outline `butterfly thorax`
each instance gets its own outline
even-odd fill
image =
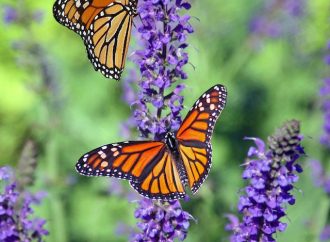
[[[184,167],[184,165],[180,155],[178,147],[178,143],[176,139],[174,134],[170,132],[168,132],[165,136],[165,143],[172,156],[172,157],[175,162],[175,164],[179,173],[180,178],[184,183],[184,185],[186,185],[188,181],[188,179],[186,171]]]
[[[135,16],[133,17],[137,16],[137,0],[131,0],[129,1],[127,6],[125,6],[131,16]]]

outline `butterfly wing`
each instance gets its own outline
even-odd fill
[[[76,165],[76,169],[80,174],[88,176],[109,176],[129,180],[132,187],[142,195],[146,197],[154,199],[171,200],[183,197],[185,193],[177,169],[173,160],[168,152],[164,143],[155,141],[133,141],[129,142],[121,142],[117,144],[108,144],[88,152],[79,159]]]
[[[179,145],[178,147],[180,155],[185,167],[188,178],[189,185],[193,193],[196,193],[199,188],[206,178],[210,170],[212,158],[212,149],[210,141],[211,139],[216,121],[224,108],[226,103],[227,92],[225,87],[221,85],[216,85],[204,93],[196,102],[187,115],[176,134]]]
[[[124,67],[130,39],[133,18],[136,14],[137,0],[131,0],[57,0],[54,5],[53,10],[54,17],[58,22],[79,34],[84,41],[88,56],[93,65],[95,70],[100,70],[103,75],[109,78],[119,80]]]
[[[115,144],[108,144],[95,149],[87,153],[79,159],[76,165],[76,169],[80,174],[88,176],[110,176],[130,180],[137,179],[143,175],[144,168],[151,164],[158,153],[164,148],[164,144],[162,142],[144,141],[133,141],[129,142],[122,142]]]
[[[157,155],[157,163],[148,170],[143,177],[142,177],[137,181],[130,181],[131,186],[139,193],[144,196],[151,199],[157,199],[165,201],[175,200],[180,199],[185,197],[185,192],[184,187],[181,181],[180,176],[174,161],[169,152],[165,149]]]
[[[87,15],[83,13],[88,12],[90,11],[88,10],[91,6],[92,0],[83,0],[79,1],[75,0],[58,0],[54,3],[53,10],[53,14],[56,20],[61,24],[67,27],[82,36],[86,36]]]
[[[88,31],[85,43],[87,48],[89,58],[95,69],[100,71],[104,76],[118,80],[119,80],[124,67],[129,44],[130,40],[133,17],[135,16],[134,12],[127,8],[125,4],[114,2],[100,12],[96,16]],[[136,9],[136,5],[135,4],[132,8]],[[128,2],[133,4],[132,1]]]

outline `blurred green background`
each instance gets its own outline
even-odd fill
[[[246,136],[256,136],[264,139],[285,121],[295,118],[301,121],[302,131],[305,137],[303,144],[308,155],[303,162],[304,172],[294,191],[297,199],[296,205],[288,207],[288,216],[282,220],[288,223],[287,231],[276,236],[278,241],[317,241],[321,230],[326,223],[329,206],[329,199],[320,188],[315,188],[311,179],[310,168],[307,161],[313,158],[320,159],[325,165],[329,160],[329,154],[319,143],[323,122],[319,92],[324,77],[330,73],[323,61],[327,42],[330,38],[330,0],[310,0],[305,2],[303,15],[293,20],[294,28],[276,38],[252,34],[249,30],[250,20],[266,13],[263,7],[266,1],[249,1],[193,0],[190,13],[193,17],[191,23],[196,31],[188,38],[191,45],[188,49],[191,65],[187,65],[188,80],[184,81],[186,85],[183,116],[204,90],[217,83],[225,84],[228,89],[228,104],[217,124],[212,142],[214,149],[213,166],[209,177],[198,193],[188,202],[182,202],[183,207],[196,218],[197,223],[192,222],[186,241],[228,241],[228,233],[224,231],[226,213],[235,213],[240,190],[244,185],[241,176],[243,162],[251,142],[242,140]],[[81,241],[127,241],[130,226],[135,226],[134,211],[137,204],[129,201],[133,196],[124,180],[119,184],[107,178],[88,178],[77,175],[74,168],[77,159],[85,152],[101,145],[126,139],[121,127],[130,115],[130,107],[123,101],[122,94],[125,90],[122,83],[107,79],[94,70],[86,56],[85,49],[79,36],[57,23],[52,16],[53,1],[22,0],[18,1],[0,0],[1,16],[5,15],[5,5],[13,6],[26,13],[18,23],[6,23],[1,20],[0,57],[0,165],[16,166],[26,139],[33,139],[37,144],[37,166],[33,191],[44,190],[49,194],[40,206],[35,207],[36,214],[47,219],[47,228],[51,234],[45,239],[52,242]],[[281,25],[287,26],[291,20],[278,19]],[[128,69],[134,66],[129,63],[123,78],[129,74]],[[131,50],[135,49],[133,40]]]

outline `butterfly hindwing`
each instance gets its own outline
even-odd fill
[[[197,192],[197,191],[206,178],[211,167],[212,157],[212,149],[210,141],[213,133],[215,123],[225,106],[226,102],[227,92],[225,87],[221,85],[216,85],[207,91],[198,99],[185,118],[176,134],[179,145],[179,152],[187,173],[189,186],[190,186],[193,193]]]
[[[86,42],[87,49],[89,58],[94,66],[95,70],[100,70],[104,76],[113,78],[117,80],[120,79],[120,76],[125,65],[125,61],[130,40],[133,17],[124,5],[120,3],[114,2],[99,13],[95,18],[88,31]]]
[[[175,162],[168,151],[164,149],[160,154],[154,166],[150,169],[146,175],[136,182],[134,181],[130,181],[131,186],[140,194],[151,199],[160,199],[164,201],[179,199],[185,197],[185,192],[184,187],[180,178]]]
[[[201,185],[206,179],[208,174],[211,167],[212,151],[211,145],[207,145],[206,147],[199,147],[179,145],[179,149],[180,155],[184,165],[188,179],[188,183],[193,193],[196,193]]]

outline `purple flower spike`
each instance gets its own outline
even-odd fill
[[[138,66],[140,71],[138,88],[131,88],[136,82],[136,75],[132,73],[127,84],[124,84],[124,89],[127,90],[124,99],[133,108],[133,117],[125,124],[126,128],[137,127],[141,137],[156,140],[163,140],[165,135],[169,131],[176,131],[180,126],[182,121],[180,113],[183,108],[183,97],[181,93],[184,89],[186,85],[176,82],[187,79],[187,74],[183,71],[183,67],[188,63],[188,55],[185,50],[188,47],[187,38],[190,33],[193,33],[193,29],[189,22],[191,17],[180,13],[190,9],[190,4],[185,0],[139,0],[138,11],[141,21],[137,28],[138,32],[138,38],[141,49],[134,52],[134,61]],[[135,217],[140,220],[136,226],[142,231],[133,236],[132,241],[173,241],[175,238],[182,241],[186,238],[189,225],[189,221],[192,217],[186,212],[182,210],[179,200],[166,203],[160,201],[156,202],[148,199],[143,199],[139,202],[139,206],[135,212]],[[126,129],[124,133],[128,133]]]
[[[320,94],[322,98],[323,103],[322,104],[322,110],[324,114],[323,135],[322,135],[320,140],[321,144],[322,144],[328,148],[330,147],[330,77],[327,77],[323,79],[323,85],[320,90]],[[330,47],[329,49],[330,40],[327,47],[327,53],[324,57],[324,60],[327,65],[330,65],[330,52],[329,54]]]
[[[323,133],[320,138],[320,142],[325,148],[330,149],[330,76],[323,78],[323,85],[320,89],[320,94],[322,102],[322,109],[324,117],[323,126]],[[330,197],[330,176],[326,172],[321,162],[314,160],[313,159],[310,163],[312,178],[316,187],[322,187],[325,193]],[[330,226],[328,223],[323,230],[320,236],[320,241],[327,241],[330,237]],[[324,58],[325,64],[330,65],[330,41],[328,41],[326,47],[326,52]]]
[[[40,203],[40,199],[44,196],[42,193],[34,195],[24,192],[19,193],[15,182],[10,181],[14,180],[13,173],[9,167],[0,167],[0,178],[7,183],[4,189],[0,194],[0,241],[10,242],[13,241],[30,241],[34,240],[39,241],[43,241],[43,237],[48,234],[48,231],[44,229],[45,220],[37,218],[31,218],[33,211],[30,205]]]
[[[320,241],[328,241],[330,238],[330,225],[326,225],[328,226],[325,226],[320,235]]]
[[[243,216],[241,223],[235,215],[226,215],[230,222],[225,229],[233,232],[229,240],[233,242],[254,241],[275,241],[273,235],[277,232],[285,231],[286,225],[279,220],[286,215],[286,204],[294,205],[295,199],[291,192],[294,184],[298,179],[297,173],[302,172],[302,168],[296,162],[299,157],[304,154],[303,149],[300,144],[302,137],[299,133],[300,129],[298,121],[293,120],[286,123],[272,136],[268,138],[268,149],[263,141],[258,138],[247,138],[254,141],[256,146],[249,150],[247,161],[244,163],[245,167],[243,174],[243,178],[249,182],[244,194],[239,198],[238,209]]]
[[[189,220],[193,219],[190,214],[182,210],[180,203],[176,201],[164,203],[160,202],[154,204],[152,200],[147,199],[143,199],[139,201],[139,206],[135,213],[135,217],[142,220],[138,224],[138,226],[142,231],[134,236],[131,241],[137,242],[152,241],[150,242],[167,241],[172,241],[176,238],[182,241],[186,238],[189,226]]]
[[[187,15],[182,16],[178,13],[183,9],[186,10],[190,8],[190,3],[181,0],[173,1],[139,0],[138,12],[141,18],[141,23],[138,29],[139,39],[143,49],[136,51],[134,60],[139,67],[141,74],[140,88],[139,93],[135,96],[131,94],[125,98],[129,104],[134,103],[134,117],[139,130],[143,137],[149,137],[152,133],[157,140],[162,139],[164,134],[170,130],[176,130],[181,122],[180,112],[183,108],[183,97],[179,94],[184,87],[181,83],[173,90],[172,86],[176,81],[187,78],[187,74],[183,70],[183,66],[188,63],[188,56],[185,50],[188,45],[186,42],[188,34],[192,33],[193,29],[189,22],[191,16]],[[150,114],[153,109],[157,109],[155,115]],[[169,112],[165,115],[163,110],[168,110],[169,107]],[[133,97],[136,101],[131,101]],[[171,88],[172,91],[166,90]],[[129,89],[129,93],[133,89]]]
[[[329,179],[327,176],[323,166],[322,165],[319,160],[311,160],[309,163],[311,169],[311,173],[313,181],[315,186],[323,188],[326,193],[328,189],[326,188],[330,185],[327,186],[328,183],[329,185]],[[329,194],[330,196],[330,193],[328,193]]]
[[[10,6],[4,6],[3,9],[3,19],[4,23],[9,24],[13,23],[13,22],[17,21],[18,17],[18,13],[16,9]]]
[[[324,58],[324,62],[328,65],[330,65],[330,55],[326,55]]]

